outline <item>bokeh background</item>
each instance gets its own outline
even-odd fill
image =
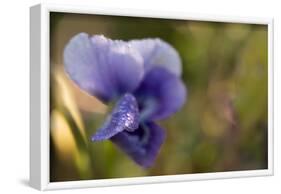
[[[51,13],[50,20],[51,104],[50,112],[51,118],[50,141],[50,181],[62,181],[115,178],[182,174],[244,170],[267,169],[268,91],[268,51],[267,42],[268,30],[266,25],[226,23],[179,20],[173,20],[81,14],[61,13]],[[183,72],[182,76],[189,93],[185,106],[177,113],[168,119],[159,123],[167,131],[167,137],[153,167],[144,169],[137,165],[125,154],[109,141],[94,143],[90,141],[90,137],[102,123],[106,116],[107,106],[82,91],[73,84],[66,75],[63,69],[63,49],[70,38],[81,32],[86,32],[90,34],[102,34],[109,38],[127,40],[139,38],[158,37],[170,43],[180,54],[183,66]]]

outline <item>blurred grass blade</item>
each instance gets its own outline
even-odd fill
[[[65,160],[73,159],[75,151],[76,152],[78,152],[74,137],[72,133],[71,129],[62,113],[56,110],[53,110],[51,114],[51,136],[56,149],[57,149],[59,157]]]

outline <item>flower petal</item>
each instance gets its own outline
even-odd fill
[[[156,120],[163,119],[168,117],[172,114],[178,111],[184,104],[186,100],[187,96],[187,91],[185,86],[179,77],[168,71],[164,68],[159,67],[155,67],[147,73],[143,81],[140,86],[135,93],[139,106],[141,116],[141,120]]]
[[[85,33],[80,33],[72,38],[66,46],[64,52],[64,62],[66,71],[70,77],[80,88],[97,97],[104,102],[107,102],[127,92],[133,91],[139,84],[143,77],[144,72],[143,65],[143,60],[140,54],[134,49],[130,47],[128,43],[121,41],[113,41],[101,35],[90,37]]]
[[[150,123],[143,124],[136,130],[132,132],[124,131],[112,137],[111,140],[116,144],[126,153],[138,164],[144,167],[148,167],[152,166],[165,139],[165,131],[153,122],[148,122]]]
[[[176,50],[169,44],[161,39],[156,38],[154,39],[133,40],[129,42],[132,46],[140,52],[144,59],[144,67],[146,72],[150,71],[153,67],[158,66],[166,68],[168,70],[178,76],[180,76],[182,71],[181,59],[180,58]]]
[[[107,119],[104,124],[97,132],[93,137],[92,135],[92,141],[99,141],[103,140],[108,139],[120,132],[125,130],[129,131],[133,131],[137,129],[139,126],[139,113],[138,106],[136,100],[134,96],[130,94],[125,94],[117,103],[111,114]]]
[[[108,61],[109,68],[111,71],[111,79],[113,83],[115,88],[117,89],[119,93],[130,92],[131,92],[137,88],[143,78],[144,74],[143,59],[138,51],[137,51],[128,45],[130,44],[119,41],[115,41],[110,47],[110,48],[107,55],[108,57]]]

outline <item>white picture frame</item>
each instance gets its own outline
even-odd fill
[[[111,9],[99,7],[81,7],[65,5],[43,4],[30,7],[30,76],[30,86],[31,90],[30,107],[31,112],[30,119],[30,185],[35,188],[41,190],[47,190],[73,188],[96,187],[121,185],[138,184],[158,183],[182,181],[216,179],[261,176],[273,175],[273,18],[250,18],[240,17],[218,16],[172,12],[152,11],[124,9]],[[263,24],[268,26],[268,169],[262,170],[241,171],[206,173],[179,175],[159,176],[146,177],[91,180],[60,182],[49,182],[49,143],[50,133],[49,96],[50,81],[49,74],[50,70],[49,59],[49,20],[50,12],[63,12],[106,15],[127,16],[178,19],[201,21],[207,21],[254,24]]]

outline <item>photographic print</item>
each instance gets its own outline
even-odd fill
[[[50,163],[50,182],[157,176],[268,169],[268,26],[260,24],[232,23],[152,18],[52,12],[50,16]]]
[[[65,188],[77,188],[199,180],[273,175],[273,19],[239,18],[199,15],[183,13],[139,10],[118,10],[93,7],[79,7],[52,5],[37,5],[31,8],[30,17],[30,49],[31,54],[30,73],[31,102],[30,107],[30,185],[41,190],[49,190]]]

